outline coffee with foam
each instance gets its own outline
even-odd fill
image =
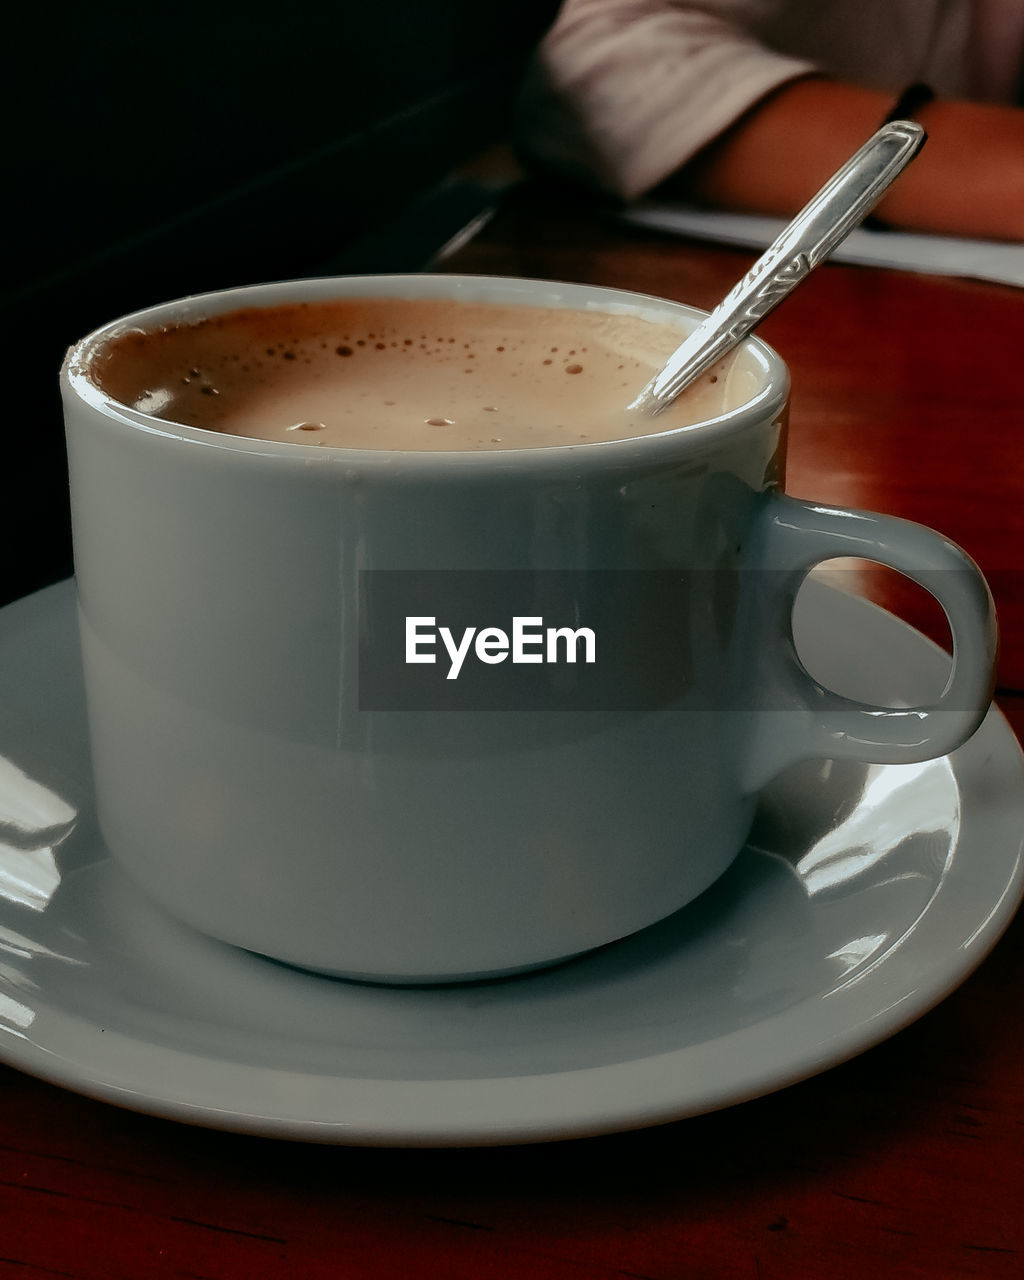
[[[687,390],[665,414],[650,420],[625,408],[685,336],[678,327],[629,314],[428,300],[353,298],[239,310],[157,330],[129,330],[113,338],[93,355],[88,376],[110,399],[165,420],[227,434],[314,445],[419,451],[492,450],[584,444],[663,432],[714,418],[750,398],[758,389],[753,375],[729,374],[720,365]]]

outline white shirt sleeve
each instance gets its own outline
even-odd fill
[[[774,50],[763,43],[758,33],[779,7],[770,0],[723,0],[688,3],[683,0],[566,0],[526,77],[517,112],[517,136],[524,153],[542,165],[629,201],[664,180],[768,93],[788,81],[817,69],[815,63]]]

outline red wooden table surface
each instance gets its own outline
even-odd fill
[[[772,1280],[784,1277],[1015,1277],[1024,1275],[1024,1027],[1024,920],[1019,920],[975,974],[938,1008],[884,1044],[807,1082],[719,1113],[635,1133],[535,1147],[436,1152],[327,1148],[205,1131],[116,1109],[0,1068],[0,1275],[93,1277],[438,1276],[459,1280],[512,1276],[585,1280],[625,1277]],[[992,580],[1002,623],[1000,702],[1019,736],[1024,732],[1024,610],[1019,562],[1024,545],[1024,453],[1017,341],[1024,328],[1024,295],[1007,288],[885,271],[829,266],[818,272],[762,329],[794,372],[788,488],[796,495],[884,510],[938,526],[970,551]],[[523,192],[444,269],[596,282],[710,305],[747,266],[752,256],[627,230],[554,192]],[[924,629],[943,634],[934,610],[916,593],[887,577],[870,588]]]

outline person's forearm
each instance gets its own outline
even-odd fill
[[[789,83],[761,102],[694,160],[679,178],[688,190],[702,200],[719,207],[784,215],[795,213],[834,170],[879,126],[894,101],[888,94],[812,77]],[[975,237],[1024,240],[1024,110],[954,101],[933,101],[916,113],[930,137],[919,157],[899,179],[876,212],[892,227]]]

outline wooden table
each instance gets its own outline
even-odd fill
[[[439,1277],[456,1280],[509,1276],[569,1280],[712,1278],[724,1280],[1011,1277],[1024,1275],[1024,1018],[1024,921],[1016,922],[977,972],[941,1006],[886,1043],[805,1083],[725,1111],[649,1130],[548,1146],[432,1152],[324,1148],[195,1129],[92,1102],[3,1068],[0,1075],[0,1275],[16,1277]],[[975,556],[992,581],[1003,625],[998,700],[1019,735],[1024,729],[1024,612],[1019,561],[1024,543],[1024,456],[1017,338],[1024,329],[1024,296],[1007,288],[885,271],[827,266],[762,327],[794,372],[788,488],[796,495],[888,511],[940,527]],[[752,260],[748,253],[697,246],[624,227],[558,192],[528,188],[514,196],[486,229],[442,264],[443,269],[588,281],[711,305]],[[940,639],[943,625],[927,601],[887,577],[870,582],[872,592]]]

